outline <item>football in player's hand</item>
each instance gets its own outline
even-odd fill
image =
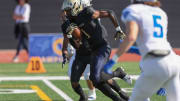
[[[76,48],[79,48],[81,44],[81,30],[79,28],[75,28],[73,32],[72,31],[73,40],[76,46]]]
[[[75,28],[73,32],[72,33],[73,38],[76,40],[80,41],[81,39],[81,30],[79,28]]]

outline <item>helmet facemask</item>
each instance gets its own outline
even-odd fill
[[[83,7],[81,3],[81,0],[64,0],[62,8],[64,11],[70,11],[72,17],[73,16],[77,16],[83,9]]]

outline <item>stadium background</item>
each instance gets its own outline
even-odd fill
[[[60,26],[61,22],[59,17],[61,6],[63,0],[30,0],[30,3],[32,7],[31,19],[31,23],[32,33],[54,33],[61,32]],[[14,0],[0,0],[0,49],[13,49],[16,47],[17,41],[15,41],[13,32],[14,24],[13,20],[12,19],[13,10],[15,6],[15,4]],[[179,41],[180,33],[179,35],[180,30],[179,25],[180,27],[180,22],[179,18],[180,14],[178,10],[180,9],[180,5],[179,7],[180,1],[178,0],[162,0],[162,7],[167,13],[169,17],[169,27],[168,38],[174,48],[180,48],[180,39]],[[128,0],[93,0],[93,6],[97,9],[111,9],[115,11],[119,21],[120,19],[122,9],[128,5],[129,4]],[[107,29],[109,34],[115,34],[114,29],[112,25],[108,19],[104,19],[106,20],[102,20],[103,23]],[[112,36],[114,35],[109,35],[109,39],[112,47],[116,47],[118,42],[112,41]],[[121,25],[123,26],[122,22]]]

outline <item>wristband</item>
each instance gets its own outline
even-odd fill
[[[121,31],[121,27],[119,25],[117,28],[116,26],[116,31]]]
[[[119,57],[116,53],[112,58],[113,61],[117,62],[119,58]]]

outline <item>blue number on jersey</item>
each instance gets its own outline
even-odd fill
[[[154,26],[155,28],[159,28],[160,29],[160,33],[159,33],[156,31],[154,31],[153,36],[156,38],[163,38],[163,26],[157,22],[157,20],[161,20],[161,16],[155,15],[153,15]]]

